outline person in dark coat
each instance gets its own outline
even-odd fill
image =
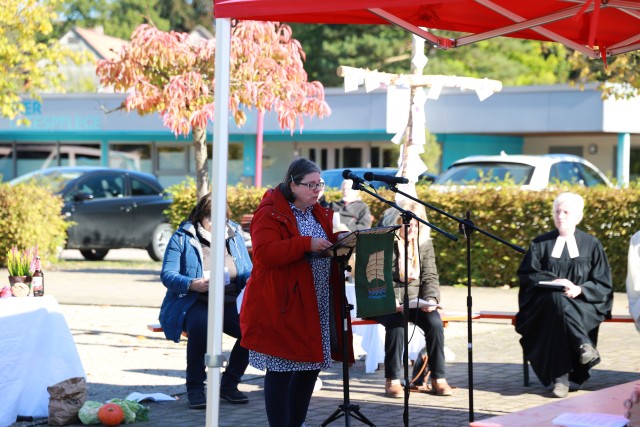
[[[343,196],[341,200],[329,203],[329,206],[337,215],[339,222],[337,228],[334,224],[334,231],[349,231],[351,232],[371,228],[372,220],[370,210],[367,204],[361,200],[359,191],[352,188],[353,180],[345,179],[341,186]]]
[[[611,271],[603,246],[598,239],[576,228],[583,216],[584,200],[576,193],[561,193],[554,201],[552,210],[556,229],[534,239],[518,270],[520,282],[519,299],[519,311],[516,317],[516,331],[522,335],[520,341],[524,354],[544,387],[553,384],[553,397],[565,397],[569,390],[569,381],[581,386],[589,377],[589,369],[600,362],[600,356],[596,348],[599,325],[610,314],[613,298]],[[550,286],[539,282],[551,282]]]

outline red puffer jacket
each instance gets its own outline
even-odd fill
[[[305,257],[311,247],[311,237],[300,235],[294,215],[280,189],[267,190],[251,222],[251,229],[253,252],[253,268],[245,292],[240,317],[243,347],[263,353],[301,362],[319,362],[323,360],[320,324],[317,300],[310,263]],[[341,325],[340,297],[342,290],[341,276],[335,260],[331,269],[330,285],[332,289],[332,310],[336,317],[332,325]],[[336,237],[332,231],[332,221],[333,211],[316,203],[313,208],[313,214],[325,231],[330,241],[335,242]],[[341,328],[333,326],[331,333],[332,341],[340,347],[342,343]],[[332,358],[341,360],[341,348],[332,347]],[[349,347],[351,347],[351,335],[349,330]]]

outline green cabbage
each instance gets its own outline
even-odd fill
[[[111,403],[116,403],[122,408],[125,415],[125,423],[128,424],[141,421],[149,421],[149,408],[135,401],[134,401],[115,398],[108,401]]]
[[[87,400],[83,405],[79,411],[78,415],[82,423],[86,425],[100,424],[100,420],[98,418],[98,412],[99,408],[104,404],[100,402]]]

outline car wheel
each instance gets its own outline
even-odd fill
[[[107,249],[90,249],[86,250],[80,250],[80,252],[85,259],[91,261],[99,261],[104,259],[108,253],[110,251]]]
[[[155,261],[160,261],[163,259],[166,248],[169,241],[173,233],[172,227],[167,223],[157,225],[152,235],[152,239],[147,249],[149,256]]]

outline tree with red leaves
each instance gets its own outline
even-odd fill
[[[114,91],[129,93],[122,106],[128,111],[136,110],[140,114],[160,113],[164,123],[176,136],[192,134],[195,150],[198,199],[210,191],[207,168],[206,127],[214,115],[215,40],[190,40],[188,33],[164,32],[147,23],[134,30],[130,42],[115,59],[98,61],[97,73],[103,85],[112,87]],[[303,65],[305,55],[299,42],[292,37],[291,29],[288,25],[272,22],[239,21],[232,30],[230,68],[230,92],[229,109],[239,127],[246,123],[246,110],[252,108],[262,111],[276,111],[281,129],[288,129],[293,133],[297,124],[302,131],[304,115],[322,117],[330,115],[330,109],[324,98],[324,88],[320,82],[308,82]]]

